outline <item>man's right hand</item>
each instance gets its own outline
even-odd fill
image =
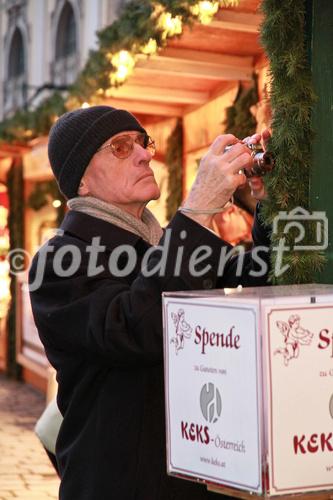
[[[244,174],[239,172],[245,168],[251,168],[253,164],[253,160],[251,156],[251,152],[247,146],[243,144],[232,134],[218,136],[212,144],[207,153],[201,160],[196,178],[190,192],[183,205],[183,207],[195,210],[208,210],[222,207],[228,202],[235,191],[238,187],[246,183],[246,178]],[[204,226],[211,227],[213,215],[201,214],[185,214]],[[224,152],[226,145],[235,144],[229,151]]]

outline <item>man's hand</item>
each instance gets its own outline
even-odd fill
[[[191,190],[183,206],[194,210],[208,210],[223,207],[230,199],[237,188],[246,183],[246,176],[240,171],[245,168],[249,168],[253,166],[253,160],[251,156],[251,151],[232,134],[218,136],[212,144],[207,153],[201,160],[196,178]],[[213,215],[194,214],[189,217],[204,225],[210,227]],[[226,145],[235,144],[229,151],[224,152]]]
[[[255,199],[259,201],[265,199],[267,196],[263,179],[264,178],[256,176],[249,179],[248,180],[251,190],[251,194]],[[264,130],[262,134],[255,134],[249,137],[245,138],[242,142],[246,144],[255,144],[260,143],[264,151],[266,151],[267,145],[270,138],[270,133],[268,130]]]

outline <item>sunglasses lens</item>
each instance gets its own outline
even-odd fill
[[[112,144],[112,150],[115,156],[121,159],[127,158],[130,154],[133,148],[133,141],[128,137],[120,137],[120,138],[113,141]]]
[[[149,135],[145,134],[139,134],[136,139],[136,141],[139,145],[145,149],[147,149],[153,156],[155,153],[155,144],[154,142]]]
[[[141,133],[143,134],[140,134],[136,137],[135,142],[141,146],[141,147],[146,148],[149,141],[149,136],[147,134]]]
[[[143,147],[149,151],[152,156],[154,155],[156,150],[155,146],[155,142],[154,141],[150,136],[146,135],[145,136],[145,142]]]
[[[146,148],[150,153],[153,157],[156,151],[155,142],[150,139],[150,140],[147,145]]]
[[[117,158],[122,159],[128,158],[133,150],[134,142],[138,143],[142,148],[147,149],[153,156],[155,153],[155,144],[153,140],[147,134],[141,133],[136,137],[126,136],[120,137],[112,141],[110,145],[113,153]]]

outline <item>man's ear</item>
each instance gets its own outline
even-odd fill
[[[80,182],[79,188],[78,191],[78,195],[81,196],[87,196],[89,194],[89,190],[86,182],[84,178],[82,178]]]

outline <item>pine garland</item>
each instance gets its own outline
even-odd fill
[[[264,20],[261,30],[261,41],[270,62],[271,84],[270,96],[273,115],[272,126],[273,132],[270,147],[276,158],[276,166],[274,171],[266,177],[268,196],[263,208],[263,216],[270,224],[280,211],[289,212],[298,207],[309,210],[309,183],[311,163],[311,149],[313,138],[313,132],[311,124],[312,114],[315,97],[311,79],[311,71],[306,51],[305,18],[306,8],[304,0],[263,0],[261,8],[264,14]],[[285,244],[291,248],[283,254],[282,266],[290,265],[289,270],[278,277],[273,276],[278,254],[272,251],[272,278],[275,283],[285,284],[313,282],[316,273],[322,268],[325,261],[324,256],[315,251],[293,251],[294,242],[300,231],[296,229],[283,234],[287,221],[281,220],[277,227],[277,232],[272,234],[272,247],[277,246],[282,238],[286,238]],[[314,229],[309,222],[306,226],[306,237],[301,244],[310,245],[314,241]]]
[[[166,217],[168,221],[174,216],[182,201],[182,175],[183,167],[182,169],[183,159],[183,131],[182,120],[179,119],[173,131],[169,137],[167,143],[166,159],[165,160],[168,167],[168,196],[166,202],[167,207],[166,210]]]
[[[232,106],[228,107],[226,110],[226,119],[223,124],[225,128],[225,133],[229,133],[234,135],[239,138],[244,138],[255,133],[257,123],[255,118],[250,111],[250,107],[258,102],[258,96],[256,80],[254,78],[254,85],[247,89],[240,85],[235,101]]]
[[[7,119],[0,123],[0,141],[5,141],[8,143],[18,141],[21,143],[25,143],[38,136],[47,135],[55,119],[66,111],[65,100],[59,92],[56,92],[42,102],[35,110],[20,110],[13,115],[13,117]]]

